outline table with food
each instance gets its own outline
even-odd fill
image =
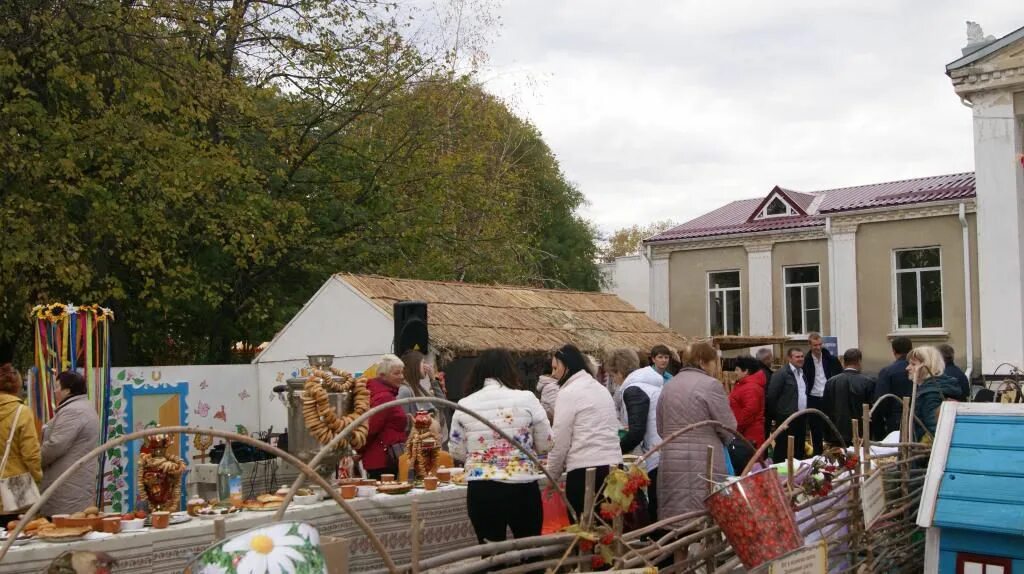
[[[189,561],[215,542],[214,518],[224,517],[228,537],[258,526],[270,524],[283,502],[287,487],[272,493],[266,493],[237,504],[189,500],[188,510],[179,512],[137,512],[121,515],[105,514],[93,506],[76,513],[32,520],[0,563],[0,574],[42,573],[64,552],[103,552],[118,562],[113,572],[132,574],[182,572]],[[345,479],[337,485],[344,498],[371,526],[397,565],[410,561],[411,502],[418,501],[418,516],[424,521],[421,557],[428,557],[477,543],[466,511],[464,482],[460,474],[439,473],[448,481],[441,481],[434,477],[418,483]],[[286,520],[307,522],[318,529],[321,535],[346,539],[349,543],[349,569],[356,572],[380,568],[380,558],[368,538],[340,507],[317,488],[301,488],[284,514]],[[12,522],[6,525],[0,536],[0,542],[18,525]]]

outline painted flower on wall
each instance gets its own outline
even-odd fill
[[[213,546],[199,555],[189,571],[199,574],[267,574],[271,573],[314,574],[326,574],[327,568],[319,546],[319,532],[313,527],[305,523],[283,522],[250,530]]]

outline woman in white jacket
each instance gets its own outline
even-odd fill
[[[538,483],[541,474],[525,454],[480,421],[461,411],[456,411],[452,419],[449,447],[452,458],[464,462],[468,485],[467,498],[468,514],[480,543],[506,540],[506,529],[510,529],[516,539],[541,534],[543,519],[542,503]],[[510,352],[505,349],[489,349],[481,353],[467,383],[469,395],[459,401],[459,405],[478,413],[536,454],[545,454],[552,446],[551,428],[546,413],[535,395],[527,390],[522,390],[519,374]]]
[[[549,455],[547,469],[552,476],[559,477],[563,471],[567,471],[566,494],[577,515],[582,514],[585,495],[585,476],[587,468],[594,467],[597,472],[595,487],[599,490],[609,472],[610,466],[622,463],[618,434],[619,425],[613,399],[606,387],[597,381],[588,370],[588,362],[579,349],[570,344],[556,351],[552,359],[553,375],[559,379],[561,385],[556,402],[553,431],[555,436],[555,443]]]

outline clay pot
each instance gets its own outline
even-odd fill
[[[347,500],[355,498],[357,493],[357,486],[353,484],[345,484],[341,486],[341,492],[342,498]]]
[[[102,519],[102,531],[106,533],[116,534],[120,532],[121,528],[121,519],[118,515],[114,517],[106,518]]]
[[[169,527],[170,517],[170,513],[165,511],[159,511],[151,513],[151,521],[153,529],[163,529]]]
[[[423,482],[425,490],[429,491],[433,491],[437,489],[438,485],[438,478],[433,476],[429,476],[424,478]]]

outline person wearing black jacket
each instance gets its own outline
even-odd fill
[[[913,347],[912,341],[906,337],[897,337],[892,340],[891,345],[895,361],[880,371],[872,400],[876,401],[887,394],[893,394],[900,398],[913,396],[913,385],[907,373],[908,362],[906,357]],[[888,399],[878,406],[872,419],[872,440],[878,441],[882,440],[890,433],[900,428],[900,422],[902,414],[902,404],[892,399]]]
[[[773,373],[772,366],[774,358],[773,352],[770,348],[764,347],[757,351],[756,356],[757,361],[761,364],[761,370],[765,376],[765,392],[767,395],[767,382],[771,380]],[[765,439],[770,436],[772,429],[772,423],[770,417],[764,416],[764,435]]]
[[[944,370],[943,374],[952,378],[957,381],[961,390],[961,395],[957,400],[964,402],[970,400],[970,382],[965,373],[954,362],[955,351],[949,344],[943,344],[936,346],[944,360]]]
[[[790,348],[787,352],[788,363],[774,373],[767,386],[765,407],[766,411],[766,419],[770,419],[778,426],[795,413],[807,408],[807,393],[803,370],[805,359],[803,351],[798,348]],[[788,452],[788,436],[794,436],[795,459],[801,460],[805,459],[806,417],[802,416],[793,420],[785,431],[776,437],[773,453],[774,462],[782,462],[787,460]]]
[[[845,352],[843,357],[844,371],[827,381],[822,402],[824,411],[836,427],[846,446],[852,445],[852,421],[861,419],[863,411],[863,405],[871,403],[875,385],[875,379],[861,373],[862,352],[853,347]]]
[[[811,332],[808,336],[809,350],[803,365],[804,379],[807,384],[807,408],[823,409],[823,398],[826,382],[831,378],[841,373],[843,369],[837,358],[823,347],[823,339],[819,332]],[[814,454],[819,456],[823,451],[823,445],[826,426],[821,418],[817,416],[811,416],[808,421],[808,432],[811,436]]]

